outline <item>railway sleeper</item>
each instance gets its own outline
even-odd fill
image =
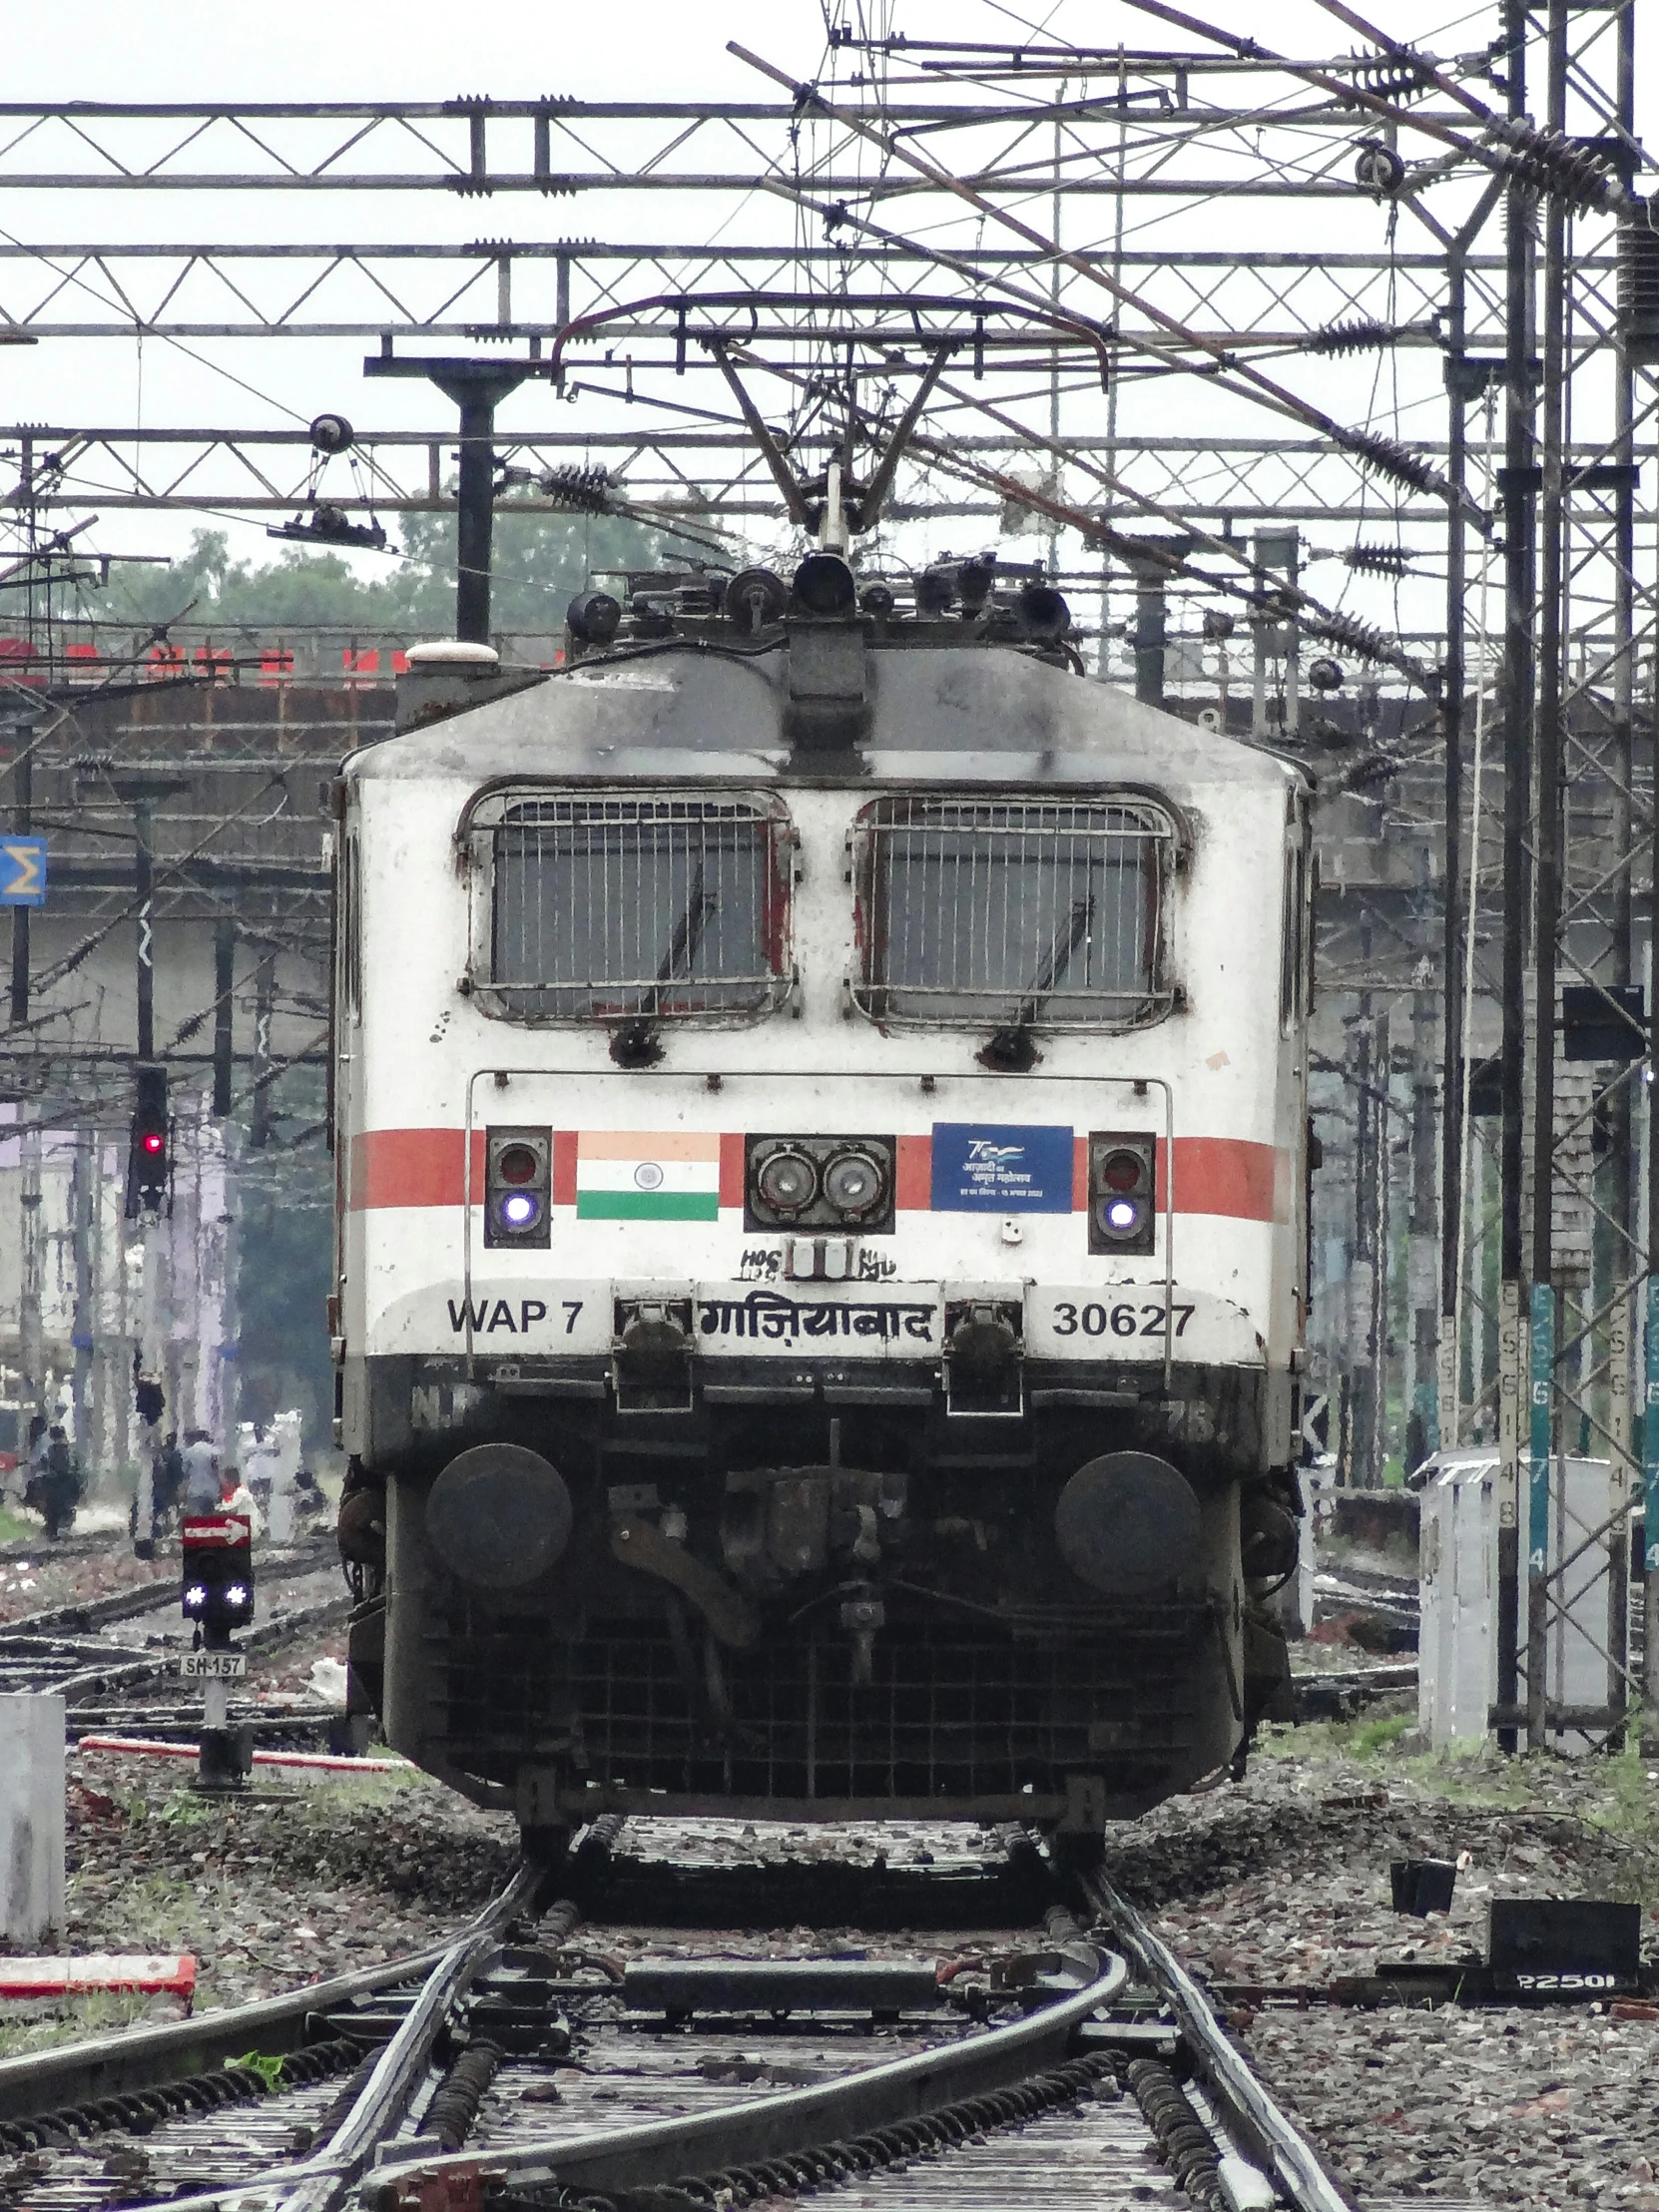
[[[746,2205],[783,2193],[797,2195],[838,2185],[881,2169],[901,2169],[912,2159],[934,2155],[1003,2127],[1017,2126],[1059,2106],[1089,2098],[1114,2098],[1122,2092],[1113,2056],[1102,2053],[1075,2058],[1009,2088],[985,2092],[847,2139],[834,2139],[768,2159],[681,2177],[672,2182],[604,2193],[558,2189],[546,2192],[501,2191],[488,2196],[489,2212],[717,2212],[730,2205]],[[387,2185],[373,2204],[372,2212],[416,2212],[420,2201],[416,2182]]]
[[[121,2093],[17,2120],[0,2121],[0,2150],[17,2153],[62,2147],[112,2129],[143,2136],[170,2119],[263,2098],[274,2091],[263,2070],[247,2065],[228,2065],[142,2090]],[[357,2062],[362,2044],[343,2036],[291,2050],[282,2057],[279,2090],[315,2083]]]

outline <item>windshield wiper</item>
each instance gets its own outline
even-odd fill
[[[997,1028],[977,1056],[979,1063],[1000,1072],[1026,1072],[1036,1063],[1036,1049],[1029,1030],[1053,993],[1080,945],[1087,939],[1094,918],[1095,900],[1092,894],[1072,901],[1069,920],[1057,930],[1047,957],[1018,1001],[1012,1021]]]
[[[655,1036],[654,1017],[659,1013],[665,985],[674,981],[683,961],[685,976],[689,979],[704,937],[719,901],[704,889],[704,862],[699,858],[687,894],[686,905],[675,928],[653,984],[643,992],[637,1014],[613,1035],[609,1056],[620,1066],[644,1066],[653,1064],[662,1058],[662,1049]]]

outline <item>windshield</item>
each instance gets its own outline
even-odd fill
[[[1160,899],[1164,854],[1173,842],[1173,826],[1159,808],[1140,802],[951,801],[903,797],[877,802],[860,816],[863,849],[861,1010],[874,1019],[951,1025],[1127,1027],[1156,1018],[1170,1003],[1160,979]]]
[[[708,797],[557,798],[513,803],[495,829],[491,979],[504,1010],[547,1019],[582,1020],[760,1015],[781,999],[788,985],[789,827],[787,818],[765,798]]]

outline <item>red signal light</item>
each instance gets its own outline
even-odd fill
[[[147,1153],[153,1155],[161,1153],[164,1146],[164,1137],[158,1132],[149,1132],[144,1135],[141,1141],[143,1150]]]

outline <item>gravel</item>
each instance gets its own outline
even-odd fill
[[[1399,1960],[1451,1962],[1484,1956],[1487,1907],[1493,1897],[1601,1896],[1641,1902],[1649,1955],[1659,1932],[1659,1773],[1632,1755],[1596,1760],[1413,1757],[1375,1724],[1282,1731],[1242,1782],[1170,1804],[1110,1836],[1106,1868],[1196,1972],[1221,1985],[1317,1984]],[[512,1821],[478,1812],[422,1776],[306,1782],[261,1778],[254,1800],[205,1802],[188,1791],[185,1768],[86,1754],[70,1758],[69,1950],[190,1948],[199,1955],[199,2008],[234,2003],[414,1950],[442,1937],[500,1888],[516,1856]],[[1233,2027],[1276,2093],[1321,2144],[1361,2205],[1416,2201],[1659,2212],[1659,2019],[1616,2015],[1608,2005],[1359,2010],[1287,1999],[1235,2004]],[[990,1839],[911,1823],[830,1839],[823,1830],[677,1823],[673,1856],[712,1865],[839,1857],[916,1869],[979,1858]],[[0,1555],[0,1619],[71,1601],[156,1572],[122,1551]],[[167,2010],[172,2000],[87,1998],[64,2004],[4,2007],[0,2052]],[[1462,1860],[1451,1914],[1420,1922],[1389,1910],[1389,1859],[1428,1856]],[[339,1629],[330,1626],[260,1664],[258,1691],[277,1698],[310,1695],[314,1661],[341,1657]],[[643,1826],[630,1848],[655,1853]]]
[[[1308,1729],[1283,1738],[1291,1755],[1257,1757],[1244,1784],[1168,1805],[1112,1840],[1105,1871],[1144,1908],[1187,1965],[1218,1984],[1322,1983],[1339,1974],[1373,1972],[1382,1961],[1484,1958],[1487,1906],[1493,1897],[1612,1897],[1644,1904],[1644,1930],[1659,1935],[1659,1846],[1653,1839],[1659,1780],[1632,1757],[1602,1761],[1413,1758],[1385,1748],[1360,1759],[1342,1749],[1343,1732]],[[1604,2003],[1525,2009],[1301,2006],[1293,1999],[1236,2008],[1233,2026],[1274,2091],[1319,2141],[1362,2205],[1383,2199],[1577,2208],[1589,2203],[1659,2212],[1659,2020],[1615,2016]],[[1464,1856],[1451,1913],[1419,1922],[1390,1912],[1389,1859]]]
[[[189,1950],[198,1956],[197,2010],[234,2004],[417,1950],[452,1935],[457,1920],[487,1904],[517,1861],[517,1832],[510,1817],[482,1813],[414,1770],[359,1778],[256,1768],[254,1790],[243,1800],[203,1799],[190,1790],[191,1763],[72,1751],[67,1759],[67,1924],[59,1948],[69,1952]],[[61,2002],[0,2005],[0,2056],[128,2021],[174,2015],[177,1999],[91,1996]],[[255,1702],[315,1704],[320,1681],[342,1676],[343,1627],[333,1621],[255,1661],[245,1692]],[[16,1611],[35,1610],[151,1576],[156,1569],[118,1553],[55,1559],[56,1587],[28,1591]],[[282,1586],[284,1603],[316,1594],[297,1581]],[[43,1947],[0,1939],[0,1955]],[[180,1685],[169,1678],[154,1693],[175,1702]],[[337,1570],[318,1588],[330,1596],[338,1585]]]
[[[37,1542],[0,1546],[0,1624],[154,1581],[161,1593],[177,1585],[177,1559],[168,1566],[138,1559],[128,1548],[83,1549],[48,1545],[43,1538]]]
[[[307,1782],[270,1782],[264,1769],[249,1800],[207,1800],[189,1791],[185,1762],[154,1762],[83,1753],[68,1760],[69,1873],[64,1950],[193,1951],[198,1959],[197,2010],[234,2004],[410,1952],[451,1936],[458,1920],[488,1903],[517,1862],[517,1834],[510,1818],[480,1813],[424,1777],[374,1776]],[[4,2007],[0,2049],[17,2050],[110,2024],[110,1999],[78,1999],[62,2004]],[[127,2016],[170,2016],[174,1999],[117,2006]],[[14,1952],[39,1946],[10,1943],[0,1949]]]

